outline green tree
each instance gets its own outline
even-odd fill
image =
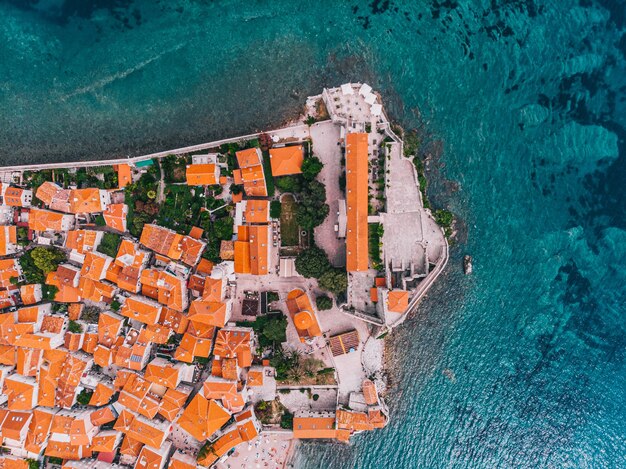
[[[326,197],[325,185],[317,181],[311,181],[306,184],[299,196],[300,200],[296,210],[296,220],[301,227],[305,229],[310,230],[321,224],[329,213],[329,206],[325,203]]]
[[[233,225],[234,221],[232,217],[228,216],[227,217],[219,218],[213,222],[213,232],[216,237],[221,240],[231,240],[233,235]]]
[[[288,411],[284,411],[286,412],[281,416],[280,427],[284,429],[293,429],[293,423],[294,415]]]
[[[54,300],[59,290],[55,285],[43,285],[42,290],[42,295],[43,299],[47,300],[52,301]]]
[[[88,405],[90,400],[93,393],[93,391],[85,389],[83,389],[79,394],[77,397],[77,402],[82,405]]]
[[[319,278],[326,272],[332,269],[332,267],[324,251],[319,248],[314,246],[301,252],[298,256],[295,261],[296,270],[302,275],[307,278]]]
[[[68,331],[72,333],[82,333],[83,331],[83,329],[81,325],[77,322],[73,320],[70,320],[68,327]]]
[[[103,254],[107,255],[111,257],[116,257],[119,246],[121,242],[121,239],[119,235],[113,233],[105,232],[99,245],[97,251]]]
[[[316,297],[316,305],[318,310],[322,311],[331,309],[333,304],[333,301],[329,296],[325,295],[321,295]]]
[[[275,219],[279,219],[281,217],[282,205],[280,201],[271,201],[270,204],[270,217]]]
[[[241,185],[231,184],[230,188],[230,192],[233,194],[241,194],[243,191],[243,186]]]
[[[282,192],[292,192],[296,193],[300,192],[302,188],[301,177],[297,176],[284,176],[275,178],[275,184],[278,189]]]
[[[55,248],[35,247],[30,253],[32,259],[35,266],[45,275],[55,270],[59,264],[65,260],[65,256],[63,252]]]
[[[286,340],[286,333],[287,321],[285,317],[281,316],[282,317],[268,321],[263,330],[262,334],[268,339],[275,342],[281,343]]]
[[[348,280],[346,272],[342,270],[338,269],[333,269],[324,273],[319,277],[318,282],[320,287],[331,292],[335,294],[339,294],[345,292],[347,289],[348,284]]]
[[[303,161],[301,169],[302,169],[302,174],[305,180],[311,181],[314,180],[319,173],[323,169],[323,164],[320,159],[315,156],[311,156]]]

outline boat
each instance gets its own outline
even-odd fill
[[[463,263],[464,265],[464,273],[467,275],[471,274],[473,269],[472,262],[472,257],[468,255],[466,255],[465,254]]]

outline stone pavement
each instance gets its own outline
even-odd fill
[[[313,153],[320,158],[324,166],[318,177],[319,181],[326,185],[326,202],[330,208],[329,214],[321,225],[315,228],[315,241],[327,253],[332,264],[337,267],[345,267],[345,239],[336,238],[335,226],[338,222],[338,200],[346,198],[339,186],[339,178],[343,171],[341,164],[342,150],[338,144],[340,136],[340,127],[330,122],[323,122],[311,126],[311,134],[313,142]]]

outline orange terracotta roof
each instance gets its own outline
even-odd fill
[[[201,239],[202,235],[203,235],[204,231],[202,228],[195,226],[193,226],[190,231],[189,236],[192,238],[197,239]]]
[[[0,364],[14,366],[16,363],[16,352],[17,348],[13,346],[7,345],[0,345]]]
[[[294,145],[277,148],[272,148],[269,150],[272,174],[275,177],[294,174],[299,174],[302,172],[301,167],[304,160],[304,151],[302,145]]]
[[[408,307],[409,299],[409,295],[408,291],[402,290],[390,290],[387,295],[387,306],[389,311],[401,313],[405,312]]]
[[[160,320],[161,324],[171,329],[175,333],[180,334],[186,331],[189,322],[186,316],[182,313],[165,307]]]
[[[23,376],[36,376],[43,356],[43,350],[39,349],[30,349],[19,347],[17,351],[17,361],[16,372]]]
[[[162,312],[162,305],[140,297],[131,297],[126,299],[126,301],[120,312],[121,315],[151,325],[157,324]]]
[[[207,277],[204,282],[202,294],[202,298],[204,301],[215,302],[221,302],[224,298],[224,283],[222,279],[216,279]]]
[[[236,185],[241,183],[237,182],[240,175],[243,182],[245,192],[248,196],[259,197],[267,197],[267,189],[265,183],[264,171],[262,163],[262,158],[261,151],[257,148],[251,148],[236,152],[238,163],[241,171],[234,175]]]
[[[63,408],[71,408],[74,404],[77,396],[77,387],[79,384],[83,373],[87,366],[87,362],[81,360],[78,356],[68,355],[65,361],[59,377],[58,384],[55,395],[56,405]]]
[[[38,306],[31,306],[18,309],[16,317],[18,323],[31,323],[38,322],[42,320],[42,309]]]
[[[95,213],[103,211],[103,205],[101,199],[100,189],[96,188],[88,188],[84,189],[75,189],[70,191],[70,213]]]
[[[237,327],[225,328],[219,330],[216,337],[214,351],[214,355],[223,358],[237,358],[238,365],[241,367],[250,367],[252,359],[251,342],[252,334],[250,331]]]
[[[79,460],[85,457],[91,457],[91,451],[84,446],[78,445],[73,445],[68,442],[52,440],[49,440],[46,448],[44,454],[49,457],[55,457],[67,460]]]
[[[252,223],[250,224],[259,223],[263,224],[269,222],[269,207],[270,203],[269,200],[247,200],[246,203],[246,208],[244,213],[244,217],[247,223]]]
[[[309,297],[307,293],[300,289],[295,289],[290,291],[285,302],[287,307],[301,341],[303,342],[313,337],[318,337],[322,335],[320,327]]]
[[[154,448],[160,448],[164,441],[167,435],[165,430],[166,426],[157,424],[159,422],[153,422],[142,417],[138,416],[131,423],[126,435],[145,444]]]
[[[174,366],[170,363],[163,359],[156,358],[147,365],[145,372],[145,379],[150,382],[170,388],[174,388],[180,383],[180,372],[179,368]]]
[[[107,226],[117,231],[121,232],[125,232],[127,228],[127,224],[126,219],[128,211],[128,206],[124,204],[111,204],[104,210],[103,215],[104,219]]]
[[[111,258],[103,254],[95,252],[86,252],[85,259],[81,271],[81,276],[95,281],[98,281],[104,278],[108,266],[112,260]]]
[[[239,194],[232,194],[232,202],[235,203],[239,202],[243,200],[243,194],[241,193],[237,193]]]
[[[125,188],[127,185],[132,183],[132,172],[130,166],[127,164],[119,164],[114,166],[114,170],[116,170],[118,175],[118,187],[121,189]]]
[[[194,357],[201,357],[206,358],[209,356],[213,342],[211,338],[200,338],[189,333],[185,333],[182,338],[180,343],[175,352],[174,357],[177,360],[189,363],[193,362]]]
[[[249,148],[236,152],[236,157],[240,168],[244,168],[260,164],[262,163],[262,156],[261,152],[259,148]]]
[[[29,212],[29,217],[28,224],[30,229],[36,231],[62,231],[64,226],[63,223],[64,219],[68,219],[69,215],[52,211],[34,208],[31,208]]]
[[[236,273],[243,274],[248,274],[251,272],[250,261],[250,244],[246,241],[237,240],[234,244],[234,269]]]
[[[243,396],[238,390],[238,384],[236,380],[227,380],[214,377],[210,377],[203,383],[203,393],[205,398],[210,399],[216,399],[221,400],[224,407],[231,412],[235,413],[241,411],[246,403]]]
[[[365,402],[368,405],[376,405],[379,403],[377,390],[375,384],[371,380],[367,379],[363,381],[362,388],[364,396]]]
[[[208,400],[198,393],[189,404],[178,420],[178,424],[195,438],[201,441],[210,437],[226,423],[230,418],[230,413],[225,409],[215,400]]]
[[[178,449],[171,458],[169,464],[168,469],[196,469],[197,465],[196,458],[190,455],[183,453]]]
[[[248,380],[247,382],[248,386],[252,387],[256,387],[263,386],[264,380],[264,374],[262,370],[250,370],[248,373]]]
[[[123,323],[123,319],[115,313],[108,312],[104,312],[99,315],[98,326],[98,342],[108,347],[109,347],[113,344],[121,329]]]
[[[93,333],[87,332],[89,333],[85,333],[83,343],[81,349],[89,354],[93,354],[95,349],[98,344],[98,333]]]
[[[195,164],[187,165],[186,170],[186,180],[188,185],[218,185],[219,169],[213,162],[208,164]]]
[[[238,239],[235,243],[235,272],[244,274],[249,273],[253,275],[264,275],[268,273],[269,246],[270,246],[269,236],[270,225],[239,226]]]
[[[224,327],[227,320],[227,308],[226,303],[210,301],[196,300],[191,303],[188,315],[189,320],[217,327]]]
[[[33,409],[32,418],[26,438],[24,448],[31,453],[39,454],[42,450],[48,438],[54,414],[52,411],[48,411],[41,409]]]
[[[62,188],[58,185],[54,183],[49,181],[45,181],[40,185],[34,195],[46,205],[50,205],[53,199]]]
[[[347,216],[346,251],[346,267],[349,272],[368,270],[368,249],[368,133],[349,133],[346,138],[346,194]]]
[[[140,332],[138,339],[138,341],[143,343],[147,343],[151,342],[157,344],[166,344],[172,334],[172,330],[168,327],[157,324],[155,325],[148,325],[143,327]]]
[[[19,277],[20,274],[18,270],[19,266],[17,259],[0,259],[0,287],[3,287],[7,289],[11,289],[16,288],[11,285],[11,277]]]
[[[98,236],[99,232],[91,230],[84,230],[69,230],[66,234],[65,248],[72,249],[82,254],[96,250],[98,241]]]
[[[19,411],[24,410],[31,410],[36,404],[36,400],[37,382],[32,378],[28,378],[20,377],[20,375],[11,375],[4,380],[3,393],[7,396],[8,400],[7,407],[11,410]]]
[[[6,206],[21,207],[26,205],[30,205],[29,201],[24,197],[25,190],[20,188],[10,186],[6,188],[3,201]]]
[[[8,411],[1,424],[1,433],[3,438],[9,438],[14,440],[21,441],[21,435],[24,430],[29,427],[32,417],[32,413],[28,412],[22,412]]]
[[[4,225],[0,227],[0,256],[11,254],[16,252],[17,234],[17,227],[14,225]]]
[[[375,303],[378,302],[378,288],[374,287],[373,287],[371,288],[370,289],[370,300]]]
[[[91,413],[90,416],[91,421],[94,426],[100,426],[111,422],[117,419],[110,406],[106,406]]]
[[[242,174],[240,169],[236,169],[234,170],[233,171],[233,177],[235,185],[239,185],[243,184]],[[233,194],[233,201],[235,201],[234,199],[235,195],[241,196],[243,194],[239,193],[241,194]],[[240,199],[238,201],[242,199],[240,197]]]
[[[114,430],[105,430],[100,432],[95,436],[93,438],[91,445],[91,450],[95,452],[104,452],[109,453],[115,451],[120,442],[122,438],[122,433],[118,431]]]
[[[108,404],[110,400],[115,393],[114,389],[101,383],[98,383],[89,401],[89,405],[99,407]]]
[[[55,296],[55,301],[60,302],[66,302],[71,303],[78,302],[80,298],[80,293],[78,288],[79,284],[80,270],[68,265],[59,265],[56,271],[49,273],[46,278],[46,284],[56,286],[59,290]]]
[[[68,305],[68,316],[70,320],[76,320],[80,319],[82,312],[84,308],[84,304],[82,303],[73,303]]]
[[[332,439],[336,438],[335,419],[334,417],[294,417],[293,422],[293,434],[294,438],[308,439],[317,438],[330,438]]]
[[[138,457],[139,454],[144,444],[138,440],[132,438],[126,435],[123,440],[120,449],[120,453],[132,457]]]
[[[20,296],[24,305],[31,305],[41,301],[42,297],[42,288],[41,284],[28,284],[20,287]]]
[[[133,469],[161,469],[166,461],[167,455],[160,454],[151,449],[147,446],[144,446],[139,454],[138,459]]]
[[[212,271],[214,264],[210,261],[206,259],[202,258],[198,264],[196,268],[196,271],[200,273],[205,273],[203,274],[209,275]]]
[[[48,332],[58,334],[62,332],[67,318],[60,316],[56,316],[48,315],[44,316],[40,329],[41,332]]]
[[[163,397],[161,403],[159,410],[159,414],[161,415],[170,422],[175,420],[179,412],[185,404],[188,397],[188,393],[170,388],[168,388]]]
[[[156,298],[158,302],[164,304],[170,308],[182,313],[187,307],[188,298],[187,295],[187,288],[184,279],[167,272],[154,269],[146,269],[141,273],[142,293],[148,297],[149,289],[156,289]]]
[[[338,429],[350,430],[351,432],[360,431],[366,431],[384,427],[386,419],[380,410],[374,410],[370,408],[367,413],[363,412],[350,411],[342,409],[337,410],[336,420]]]
[[[209,465],[239,444],[243,442],[243,441],[237,427],[221,436],[218,440],[213,443],[212,448],[212,455],[210,452],[204,461],[200,461],[198,462],[204,465]]]

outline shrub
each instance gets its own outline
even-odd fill
[[[271,201],[270,204],[270,217],[275,219],[279,219],[281,216],[282,206],[280,201]]]
[[[333,301],[329,296],[325,295],[321,295],[316,297],[316,305],[318,310],[322,311],[331,309],[333,305]]]
[[[319,277],[318,282],[320,287],[333,293],[338,294],[342,293],[346,291],[348,286],[348,282],[347,273],[340,269],[333,269],[326,272]]]
[[[285,413],[281,416],[280,427],[284,429],[293,429],[293,414],[287,411],[285,411]]]
[[[329,271],[332,267],[324,251],[314,246],[301,252],[296,259],[295,264],[297,272],[307,278],[320,278],[324,273]]]
[[[77,402],[81,405],[88,405],[89,402],[93,393],[94,392],[86,389],[83,389],[79,394],[77,397]]]
[[[83,329],[81,325],[77,322],[73,320],[70,320],[69,323],[68,327],[68,331],[72,333],[82,333]]]
[[[314,400],[312,401],[317,401],[319,399],[319,395],[317,394],[313,394],[312,399]]]
[[[323,164],[320,159],[315,156],[311,156],[303,161],[301,169],[302,171],[302,175],[305,180],[311,181],[315,179],[319,173],[323,168]]]
[[[65,261],[65,254],[61,250],[54,248],[37,247],[27,251],[18,259],[23,273],[27,283],[44,283],[46,275],[50,272],[55,271],[59,264]]]
[[[120,236],[113,233],[105,232],[99,245],[97,251],[103,254],[107,255],[111,257],[116,257],[121,240]]]
[[[54,285],[43,285],[42,288],[42,298],[49,301],[53,301],[55,299],[56,295],[59,291],[58,287]]]
[[[275,178],[275,184],[278,189],[282,192],[300,192],[302,188],[302,184],[301,177],[297,176],[289,175]]]

